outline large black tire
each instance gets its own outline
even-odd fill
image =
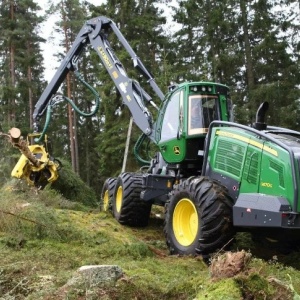
[[[112,202],[115,186],[116,182],[116,178],[108,178],[104,183],[102,188],[100,204],[100,210],[103,211],[108,211],[112,212]]]
[[[166,210],[164,230],[167,245],[171,254],[188,255],[192,255],[201,254],[205,256],[213,252],[222,247],[230,241],[234,234],[232,219],[232,210],[233,202],[227,194],[225,188],[210,180],[204,177],[192,177],[175,186],[170,195],[170,199],[166,205]]]
[[[142,175],[134,173],[122,173],[118,178],[116,183],[115,188],[113,199],[113,214],[115,218],[120,224],[139,227],[143,227],[148,225],[151,209],[151,203],[146,202],[140,199],[140,195],[142,191]]]

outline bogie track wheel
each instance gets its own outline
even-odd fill
[[[101,194],[100,210],[104,211],[108,211],[112,212],[112,200],[114,192],[116,182],[116,178],[109,178],[104,182]]]
[[[142,190],[142,175],[134,173],[122,173],[118,178],[116,182],[113,199],[113,214],[116,220],[120,223],[124,225],[135,226],[140,227],[147,226],[149,220],[151,209],[151,203],[143,201],[140,197]]]

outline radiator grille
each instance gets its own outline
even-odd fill
[[[242,169],[243,157],[244,157],[245,147],[231,143],[231,142],[224,140],[219,140],[219,142],[217,148],[215,165],[217,169],[225,171],[235,176],[240,177]]]
[[[279,182],[280,186],[284,188],[285,186],[284,177],[284,173],[283,166],[278,164],[278,163],[272,160],[270,160],[270,168],[277,172],[278,172],[279,180]]]

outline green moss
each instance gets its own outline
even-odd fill
[[[166,247],[162,219],[151,219],[148,228],[133,228],[120,225],[110,214],[90,209],[74,210],[75,203],[69,201],[60,194],[51,190],[45,190],[37,194],[30,190],[3,190],[0,194],[0,210],[12,212],[17,216],[0,213],[0,280],[3,284],[0,293],[11,293],[12,298],[17,297],[30,300],[41,299],[79,299],[88,295],[89,299],[156,299],[167,300],[171,299],[182,300],[195,299],[206,300],[275,299],[292,299],[293,292],[287,289],[292,284],[294,295],[299,294],[300,280],[299,270],[283,264],[275,257],[272,261],[253,258],[246,273],[242,273],[231,279],[223,279],[215,282],[211,280],[208,268],[200,257],[186,257],[170,256]],[[115,286],[105,290],[88,290],[80,287],[65,291],[65,298],[57,296],[73,273],[82,265],[115,264],[121,267],[125,275]],[[297,261],[300,254],[295,252],[292,257]],[[20,290],[12,290],[20,282]]]
[[[250,299],[255,299],[259,300],[268,299],[273,299],[271,298],[275,293],[275,291],[271,284],[264,278],[260,275],[256,273],[253,273],[248,276],[241,276],[236,278],[236,282],[240,285],[242,292],[243,290],[243,295],[247,296]]]
[[[242,293],[239,285],[234,278],[228,278],[220,281],[215,282],[211,282],[202,287],[202,291],[200,291],[197,295],[195,299],[200,300],[238,300],[243,299],[242,297]]]

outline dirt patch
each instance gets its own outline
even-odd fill
[[[213,279],[228,278],[233,277],[246,269],[252,257],[251,253],[241,250],[243,251],[233,252],[229,251],[222,254],[218,254],[212,258],[210,266],[210,274]]]

